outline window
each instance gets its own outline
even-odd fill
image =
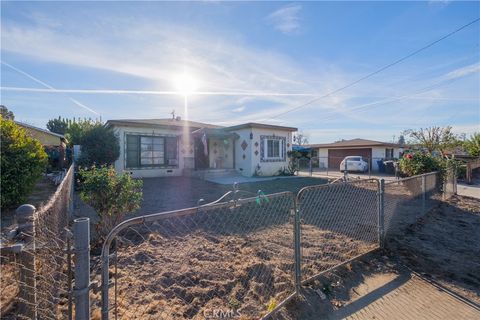
[[[261,161],[266,162],[285,161],[286,153],[286,137],[268,136],[261,136]]]
[[[388,159],[393,159],[394,157],[394,149],[392,148],[386,148],[385,151],[385,158]]]
[[[279,158],[280,156],[280,141],[278,140],[267,140],[267,158]]]
[[[126,168],[145,167],[150,167],[175,166],[178,164],[177,157],[177,137],[150,136],[128,135],[126,137]]]

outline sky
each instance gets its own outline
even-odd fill
[[[1,1],[1,103],[14,112],[17,120],[44,128],[48,120],[59,116],[113,119],[170,118],[172,110],[184,119],[223,125],[257,122],[298,127],[308,138],[310,143],[322,143],[354,138],[393,141],[406,129],[451,125],[457,134],[480,131],[480,22],[475,23],[405,60],[353,85],[348,85],[433,42],[480,17],[480,2],[441,1],[415,2],[225,2],[217,1],[195,2],[43,2],[9,2]],[[178,78],[186,78],[195,85],[187,96],[178,87]]]

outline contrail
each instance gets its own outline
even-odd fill
[[[42,89],[45,90],[49,90],[51,91],[58,90],[28,73],[24,71],[19,69],[12,65],[4,61],[0,61],[1,63],[15,71],[42,85],[49,89]],[[97,115],[101,115],[99,113],[83,104],[78,101],[77,100],[70,97],[66,96],[68,99],[76,105],[89,111]],[[12,90],[15,91],[20,91],[18,90]]]
[[[31,92],[50,93],[69,93],[92,94],[128,94],[151,95],[184,95],[184,93],[177,91],[164,91],[142,90],[125,90],[103,89],[56,89],[51,87],[47,89],[41,88],[15,87],[5,87],[1,86],[0,90],[9,91]],[[230,96],[266,96],[264,97],[273,96],[294,96],[307,97],[316,96],[316,93],[288,93],[244,91],[195,91],[189,95],[207,95]]]

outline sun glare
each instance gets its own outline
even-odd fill
[[[185,95],[191,94],[192,93],[196,91],[198,87],[197,81],[190,75],[185,73],[183,73],[174,78],[174,82],[176,90]]]

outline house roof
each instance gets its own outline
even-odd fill
[[[108,120],[105,125],[120,126],[125,126],[148,127],[181,127],[179,128],[189,127],[193,129],[208,128],[221,128],[221,126],[198,122],[187,120],[179,120],[170,118],[168,119],[128,119]]]
[[[45,129],[40,128],[32,125],[17,121],[14,122],[20,126],[37,131],[54,136],[59,138],[65,140],[65,139],[64,135],[52,132]]]
[[[153,127],[184,127],[188,126],[194,130],[203,128],[214,129],[219,129],[221,128],[228,131],[236,130],[246,128],[257,128],[272,129],[288,131],[297,131],[297,128],[274,125],[265,124],[257,123],[247,123],[234,126],[226,127],[199,122],[187,120],[179,120],[170,118],[168,119],[128,119],[108,120],[105,125],[120,126]]]
[[[239,135],[235,133],[225,130],[225,128],[202,128],[194,131],[192,133],[193,136],[203,136],[204,134],[208,137],[228,138],[228,137],[236,139],[240,138],[239,137]]]
[[[400,145],[395,143],[382,142],[373,140],[370,140],[357,138],[355,139],[338,141],[338,142],[322,144],[312,144],[308,145],[309,147],[318,148],[337,148],[358,147],[372,147],[377,146],[396,147],[400,147]]]
[[[272,125],[259,123],[255,123],[249,122],[251,123],[239,124],[241,125],[231,126],[224,129],[229,130],[236,130],[246,128],[252,128],[271,129],[287,131],[296,131],[299,129],[292,127],[288,127],[284,126]]]

